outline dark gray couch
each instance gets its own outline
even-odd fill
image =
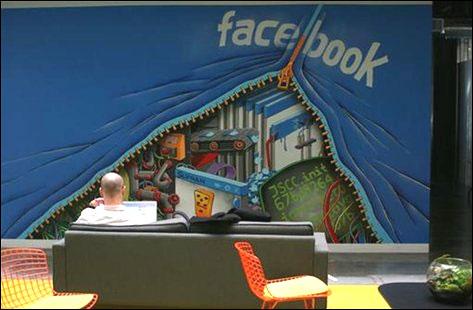
[[[66,233],[65,238],[53,246],[53,266],[54,288],[59,291],[95,292],[99,293],[99,307],[204,308],[260,308],[261,302],[249,291],[238,256],[233,246],[234,241],[246,240],[252,243],[265,268],[267,279],[303,274],[314,275],[327,283],[327,246],[324,234],[314,233],[311,223],[271,223],[241,222],[221,230],[216,234],[205,233],[205,227],[199,227],[190,233],[186,223],[172,221],[158,225],[148,225],[141,227],[93,227],[76,225]],[[302,303],[284,304],[284,307],[302,307]],[[325,307],[325,300],[319,300],[318,308]]]

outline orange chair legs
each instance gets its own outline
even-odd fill
[[[274,309],[278,303],[276,302],[263,302],[261,309]]]
[[[310,298],[312,299],[307,299],[303,300],[305,309],[315,309],[316,299],[314,298]],[[263,302],[261,309],[273,309],[277,306],[278,302]]]
[[[314,298],[310,298],[312,299],[306,299],[302,302],[304,302],[304,308],[307,309],[315,309],[316,299]],[[261,309],[275,309],[276,305],[277,307],[278,302],[263,302]]]
[[[316,299],[314,298],[310,299],[308,299],[304,300],[304,303],[305,309],[315,309],[315,307]]]

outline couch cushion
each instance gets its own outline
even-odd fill
[[[168,219],[155,222],[155,223],[143,225],[123,225],[119,226],[109,225],[97,225],[77,224],[73,223],[70,228],[70,230],[91,231],[118,232],[164,232],[181,233],[185,233],[189,231],[189,226],[187,221],[183,218],[176,218],[172,219]]]
[[[311,222],[261,222],[239,221],[241,222],[230,224],[208,223],[205,224],[201,223],[196,224],[194,223],[189,226],[191,233],[229,234],[248,234],[271,235],[314,235],[314,230]]]

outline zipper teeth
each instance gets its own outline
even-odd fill
[[[224,99],[219,103],[214,106],[206,108],[202,113],[189,119],[182,120],[163,129],[148,141],[144,143],[133,152],[119,162],[113,171],[117,172],[129,162],[137,157],[143,151],[145,151],[160,140],[164,135],[190,126],[199,120],[203,120],[213,115],[224,107],[235,101],[240,97],[256,89],[260,89],[275,81],[274,77],[270,75],[265,78],[263,78],[253,84],[249,83],[247,87],[240,88],[240,90]],[[322,132],[324,150],[331,159],[330,163],[335,166],[335,170],[346,184],[348,183],[349,188],[353,188],[352,195],[356,196],[355,200],[358,204],[358,209],[362,216],[362,221],[364,228],[371,232],[370,237],[375,238],[377,243],[381,243],[378,237],[367,221],[365,208],[361,198],[352,181],[349,176],[345,175],[342,168],[338,164],[337,160],[333,157],[332,144],[328,132],[318,115],[307,101],[303,97],[297,86],[294,82],[290,82],[289,90],[295,93],[297,100],[305,109],[309,113],[313,116],[318,127]],[[48,218],[40,224],[28,234],[28,238],[33,239],[35,234],[39,236],[39,230],[42,229],[58,216],[65,212],[65,208],[71,208],[76,204],[82,209],[87,207],[89,199],[85,199],[100,185],[100,178],[97,178],[93,184],[77,195],[66,204],[60,207]]]
[[[275,79],[270,75],[265,78],[260,79],[254,83],[249,83],[247,87],[242,87],[235,93],[229,96],[214,106],[206,108],[202,113],[189,119],[182,120],[163,129],[148,141],[144,143],[133,152],[119,162],[113,171],[117,172],[129,162],[137,157],[140,153],[159,141],[164,135],[183,128],[188,127],[195,123],[199,120],[203,120],[208,117],[212,116],[226,106],[235,101],[243,95],[256,89],[264,88],[268,83],[272,83]],[[96,188],[100,186],[100,178],[97,178],[93,184],[80,193],[75,195],[68,203],[58,208],[51,215],[35,228],[27,235],[29,239],[34,239],[34,235],[39,235],[42,229],[57,217],[61,215],[68,208],[72,208],[75,204],[82,209],[88,206],[88,201],[87,196],[93,192]]]
[[[322,131],[323,143],[323,148],[326,153],[331,159],[330,163],[335,166],[335,171],[341,178],[346,184],[347,182],[349,188],[353,189],[352,195],[356,196],[355,197],[355,201],[358,203],[357,207],[362,216],[361,220],[364,226],[364,228],[371,232],[369,236],[376,239],[376,243],[381,243],[380,239],[370,225],[366,217],[366,211],[363,202],[362,198],[354,185],[354,183],[348,175],[346,175],[342,168],[339,165],[337,160],[334,156],[333,143],[330,139],[328,132],[320,117],[317,113],[312,107],[304,98],[297,85],[292,81],[290,85],[290,90],[296,93],[296,97],[299,103],[303,105],[306,111],[313,116],[318,127]]]

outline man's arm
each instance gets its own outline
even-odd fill
[[[94,208],[100,205],[104,204],[104,198],[100,197],[101,198],[97,198],[93,200],[89,203],[89,206]]]

